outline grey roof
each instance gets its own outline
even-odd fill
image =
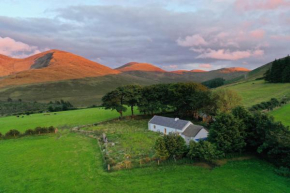
[[[185,136],[190,137],[195,137],[200,131],[201,130],[204,128],[203,126],[195,125],[192,124],[188,126],[182,134]]]
[[[190,123],[190,121],[183,120],[179,119],[176,121],[175,122],[175,118],[171,118],[167,117],[157,116],[155,115],[149,122],[149,123],[163,126],[172,128],[182,130],[186,124]]]

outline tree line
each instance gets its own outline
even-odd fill
[[[221,112],[227,112],[241,103],[241,99],[235,91],[220,89],[216,91],[211,91],[205,86],[198,83],[189,82],[187,83],[157,84],[148,86],[130,85],[119,87],[103,96],[102,100],[103,104],[101,105],[107,109],[115,110],[122,116],[129,106],[132,115],[134,115],[134,107],[137,107],[140,112],[145,114],[152,115],[156,113],[169,112],[173,112],[181,117],[188,116],[195,116],[199,111],[207,114],[213,116]]]
[[[59,101],[53,101],[55,102],[50,101],[49,103],[43,103],[35,101],[33,102],[25,101],[21,99],[13,99],[9,97],[6,101],[0,101],[0,116],[4,116],[15,115],[17,116],[22,115],[28,115],[36,113],[41,113],[49,111],[49,112],[53,112],[70,110],[77,109],[68,101],[61,100]]]
[[[209,131],[208,141],[203,141],[197,142],[191,141],[189,147],[186,147],[184,139],[180,136],[176,134],[165,135],[157,139],[155,144],[156,156],[162,160],[170,158],[180,158],[186,156],[191,159],[194,159],[211,162],[216,159],[225,157],[227,154],[247,152],[253,152],[269,161],[280,168],[276,171],[280,174],[290,176],[290,129],[279,122],[275,122],[274,119],[266,114],[259,112],[251,112],[242,107],[236,107],[229,113],[222,113],[217,116],[215,121],[210,124]]]
[[[288,56],[282,59],[275,60],[272,64],[271,68],[265,72],[265,80],[272,83],[290,83],[290,57],[288,54]]]
[[[216,88],[224,85],[225,83],[225,79],[221,78],[216,78],[203,82],[201,83],[209,88]]]
[[[17,130],[16,129],[12,129],[8,131],[5,135],[1,133],[0,134],[0,140],[3,139],[19,138],[20,137],[34,135],[39,135],[44,134],[55,133],[57,129],[55,127],[51,126],[49,127],[37,127],[34,129],[28,129],[22,134]]]

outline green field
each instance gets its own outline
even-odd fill
[[[38,126],[53,126],[57,127],[62,126],[71,126],[69,127],[80,125],[91,124],[99,122],[108,120],[119,117],[119,113],[115,111],[107,110],[100,108],[91,108],[89,109],[75,110],[71,111],[57,112],[56,114],[52,113],[48,113],[51,115],[38,114],[34,114],[27,116],[17,118],[16,116],[4,117],[0,117],[0,133],[4,134],[11,129],[16,129],[22,132],[28,129],[33,129]],[[129,109],[124,115],[130,115]]]
[[[290,104],[288,104],[278,109],[271,112],[270,111],[270,115],[274,116],[275,120],[277,121],[281,121],[284,125],[289,126],[290,126]]]
[[[268,192],[275,193],[285,193],[290,191],[289,184],[290,180],[276,175],[273,166],[265,162],[256,159],[241,161],[233,161],[212,170],[195,166],[187,165],[176,165],[133,169],[117,171],[110,173],[103,170],[103,164],[99,148],[95,139],[72,133],[64,133],[62,132],[56,135],[51,135],[36,137],[27,137],[19,139],[5,140],[0,141],[0,192],[6,193],[15,192],[27,192],[31,193],[36,192],[58,192],[62,193],[81,192],[136,192],[140,193],[145,192],[203,192],[207,193],[230,192],[249,192],[253,193],[257,192],[262,193]]]
[[[219,88],[224,88],[233,90],[237,92],[242,98],[242,103],[247,107],[249,107],[256,104],[270,100],[271,98],[275,98],[280,99],[285,96],[289,96],[290,94],[290,83],[279,83],[275,84],[271,83],[266,83],[262,80],[257,80],[259,81],[254,81],[244,82],[228,85]]]

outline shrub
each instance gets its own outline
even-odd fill
[[[223,155],[221,151],[218,151],[215,145],[207,141],[201,141],[197,143],[193,141],[190,142],[188,157],[192,158],[191,159],[195,158],[201,160],[210,162],[214,160],[222,157]]]
[[[35,130],[36,135],[37,134],[41,134],[48,133],[48,129],[44,127],[36,127]]]
[[[172,133],[168,134],[170,135],[165,135],[164,138],[165,143],[167,151],[168,151],[169,155],[170,156],[174,158],[176,157],[179,158],[183,157],[187,152],[186,142],[185,141],[180,135]]]
[[[48,129],[48,133],[54,133],[55,132],[55,128],[52,126],[51,125]]]
[[[0,133],[0,140],[3,136],[2,133]]]
[[[26,130],[24,134],[27,135],[32,135],[36,132],[35,131],[31,129],[27,129],[29,130]]]
[[[163,137],[160,137],[156,140],[154,148],[156,152],[156,155],[155,156],[160,159],[163,160],[165,160],[170,156],[168,151],[166,147],[165,141]]]
[[[17,130],[14,129],[9,131],[5,134],[5,137],[9,138],[12,137],[16,137],[20,136],[20,132]]]
[[[275,170],[275,171],[278,175],[286,177],[288,177],[289,179],[290,175],[290,169],[286,167],[281,167]]]

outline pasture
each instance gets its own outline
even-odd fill
[[[242,98],[242,104],[246,107],[250,107],[253,105],[270,100],[272,98],[276,98],[279,100],[286,95],[286,96],[290,96],[290,83],[267,83],[266,84],[264,80],[259,80],[255,81],[252,81],[236,83],[234,83],[236,84],[226,85],[219,88],[223,88],[233,90],[237,92]]]
[[[286,104],[288,105],[282,106],[282,107],[271,112],[270,111],[270,115],[274,116],[275,120],[277,121],[281,121],[284,125],[289,126],[290,126],[290,104]]]
[[[22,132],[28,129],[33,129],[38,126],[46,127],[51,126],[59,127],[64,126],[74,127],[72,126],[91,124],[112,119],[120,117],[116,111],[106,110],[102,108],[90,108],[86,109],[67,111],[53,113],[49,113],[33,114],[28,116],[24,115],[22,119],[21,115],[19,118],[15,116],[3,117],[0,118],[0,133],[4,134],[11,129],[16,129]],[[128,111],[123,114],[125,115],[130,115],[131,111],[130,113],[129,108]],[[137,110],[134,111],[138,114]]]
[[[274,173],[274,167],[266,162],[256,159],[240,161],[233,161],[212,170],[205,168],[189,165],[181,165],[159,166],[126,170],[122,170],[109,173],[103,170],[102,156],[96,139],[73,133],[70,133],[66,130],[55,135],[50,135],[35,137],[25,137],[20,139],[0,140],[0,192],[10,193],[15,192],[27,192],[31,193],[36,192],[57,192],[61,193],[80,192],[136,192],[140,193],[145,192],[199,192],[214,193],[221,192],[225,193],[240,192],[262,193],[266,192],[277,193],[285,193],[290,191],[289,184],[290,180],[279,176]]]

